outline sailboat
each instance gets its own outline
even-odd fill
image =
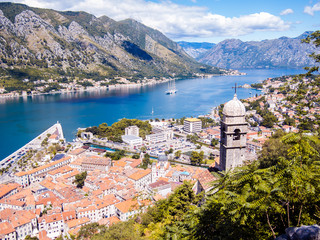
[[[175,86],[175,79],[171,80],[168,82],[168,89],[165,93],[168,95],[174,94],[178,91],[177,90]]]
[[[151,113],[153,116],[154,112],[153,108],[152,106],[152,111]]]

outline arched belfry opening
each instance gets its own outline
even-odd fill
[[[241,134],[240,136],[241,130],[239,129],[235,129],[234,131],[233,140],[240,140],[240,138]]]

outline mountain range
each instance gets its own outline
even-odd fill
[[[218,67],[230,69],[267,68],[301,68],[314,65],[314,60],[308,56],[316,51],[315,47],[311,44],[302,43],[301,40],[307,37],[312,32],[306,32],[295,38],[282,37],[277,39],[258,41],[252,41],[244,42],[238,39],[227,39],[215,45],[210,49],[203,52],[203,48],[193,44],[194,49],[190,49],[191,44],[187,45],[186,44],[182,45],[188,53],[199,61],[203,63]],[[203,54],[196,56],[191,53],[196,52],[198,48]]]
[[[132,19],[128,19],[121,21],[116,21],[106,16],[98,17],[85,12],[57,11],[48,9],[34,8],[21,4],[8,3],[0,3],[0,69],[1,75],[21,79],[26,77],[31,78],[49,78],[63,76],[102,79],[108,77],[122,76],[134,79],[146,77],[176,77],[191,76],[197,73],[223,73],[220,69],[199,63],[188,55],[183,48],[160,32],[144,25]]]

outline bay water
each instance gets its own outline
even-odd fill
[[[87,127],[96,125],[105,122],[109,125],[123,118],[135,118],[143,120],[159,118],[160,119],[188,117],[201,115],[209,113],[213,107],[215,107],[232,99],[234,92],[233,86],[236,82],[239,85],[255,83],[260,82],[270,77],[275,77],[294,74],[305,73],[303,69],[261,69],[257,70],[241,70],[248,75],[234,76],[217,76],[209,78],[200,78],[177,80],[176,83],[177,93],[172,95],[166,95],[165,92],[168,87],[167,83],[153,85],[134,88],[119,89],[98,91],[57,94],[52,94],[1,100],[0,107],[0,159],[4,158],[37,136],[42,132],[58,121],[62,124],[65,136],[69,142],[76,137],[75,136],[78,127]],[[239,88],[237,94],[239,99],[247,98],[256,94],[262,94],[258,90]]]

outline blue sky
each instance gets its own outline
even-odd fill
[[[133,18],[151,27],[159,30],[175,41],[183,40],[194,42],[212,42],[216,43],[225,39],[232,38],[237,38],[244,41],[270,39],[277,38],[282,36],[295,37],[301,34],[305,31],[312,31],[320,29],[320,0],[205,0],[165,0],[161,1],[157,0],[67,0],[14,0],[14,2],[24,3],[30,6],[49,8],[59,10],[87,11],[97,16],[106,15],[116,20],[122,20],[128,18]]]

